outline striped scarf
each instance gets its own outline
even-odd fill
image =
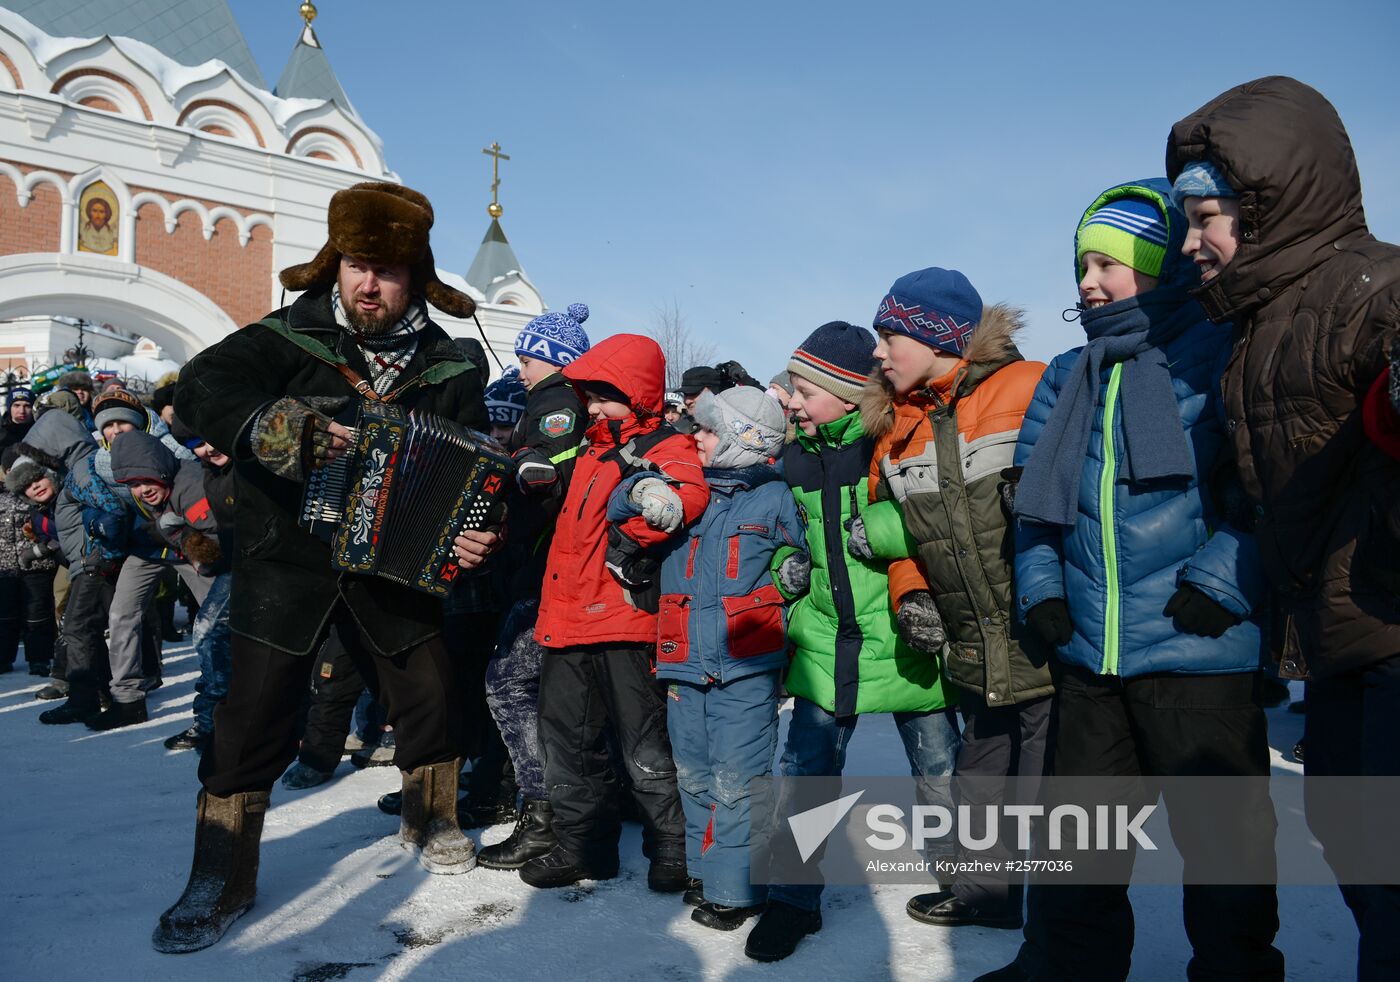
[[[354,339],[371,373],[371,383],[375,393],[382,396],[388,392],[405,369],[416,351],[420,332],[428,323],[425,306],[417,300],[411,303],[404,316],[394,328],[383,334],[371,338],[358,333],[350,323],[341,300],[338,283],[332,288],[331,301],[336,323]]]

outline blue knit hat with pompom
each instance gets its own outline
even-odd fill
[[[532,319],[518,335],[515,345],[515,353],[563,367],[569,364],[590,349],[590,340],[581,325],[589,317],[589,308],[583,303],[569,304],[566,311],[551,311]]]

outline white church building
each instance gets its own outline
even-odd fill
[[[276,84],[267,85],[225,0],[0,0],[0,372],[18,377],[63,362],[80,329],[97,367],[116,362],[132,375],[185,361],[190,355],[289,301],[276,279],[279,270],[310,259],[325,241],[326,206],[333,192],[363,180],[397,181],[381,140],[350,104],[314,31],[315,6],[287,7],[292,52]],[[483,243],[465,275],[439,269],[440,278],[477,300],[479,325],[434,312],[434,319],[455,336],[485,338],[508,364],[519,328],[545,309],[541,295],[524,274],[493,210]]]

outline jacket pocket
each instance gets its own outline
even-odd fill
[[[769,584],[747,595],[721,598],[727,621],[729,655],[735,658],[744,658],[764,655],[783,650],[786,644],[782,597],[775,585]]]
[[[657,662],[662,663],[682,663],[688,660],[689,646],[689,631],[690,597],[684,595],[669,594],[660,596],[658,618]]]

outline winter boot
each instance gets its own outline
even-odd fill
[[[686,861],[683,852],[660,852],[650,863],[648,873],[648,886],[653,892],[664,893],[682,893],[687,889],[691,878],[688,874]]]
[[[504,800],[472,806],[472,798],[468,796],[460,800],[458,807],[459,824],[464,830],[518,822],[520,815],[513,802]]]
[[[820,931],[822,924],[820,911],[808,911],[780,901],[770,901],[765,911],[749,934],[745,947],[745,953],[752,959],[763,962],[771,962],[781,960],[791,955],[804,937]]]
[[[731,907],[703,900],[692,913],[691,920],[701,925],[716,930],[728,932],[736,930],[750,917],[762,913],[765,905],[761,904],[743,907]]]
[[[542,856],[529,860],[520,869],[520,880],[533,887],[545,889],[568,886],[583,880],[606,880],[616,878],[619,864],[615,858],[608,864],[587,862],[576,857],[562,845],[556,845],[551,851]]]
[[[386,814],[398,816],[402,814],[402,791],[395,791],[386,793],[378,798],[377,803],[377,807]]]
[[[553,850],[557,842],[552,830],[552,809],[549,801],[525,799],[523,803],[519,818],[510,836],[502,842],[483,848],[477,857],[481,866],[492,869],[511,870],[519,869],[531,860],[545,855]]]
[[[948,927],[977,926],[1006,929],[1019,929],[1022,925],[1022,917],[1019,911],[1010,908],[984,909],[966,903],[947,891],[916,896],[906,904],[906,911],[912,918],[923,923]]]
[[[393,764],[396,744],[392,732],[386,731],[381,735],[379,743],[366,746],[351,754],[351,764],[358,769],[373,767],[389,766]]]
[[[163,744],[166,749],[174,751],[195,750],[202,754],[210,739],[210,735],[201,729],[197,723],[187,729],[164,740]]]
[[[60,725],[84,722],[97,718],[100,712],[100,707],[86,700],[75,700],[70,697],[61,705],[40,714],[39,719],[42,724]]]
[[[402,785],[401,838],[405,847],[419,849],[419,862],[429,872],[437,874],[454,874],[467,872],[476,866],[475,844],[462,833],[457,821],[457,780],[461,765],[458,759],[422,766],[403,774]]]
[[[281,782],[284,787],[293,790],[300,790],[312,788],[328,782],[333,778],[333,771],[321,771],[299,760],[292,764],[282,777]]]
[[[129,703],[114,702],[109,708],[94,718],[86,720],[87,728],[97,731],[105,731],[145,722],[148,720],[145,698]]]
[[[28,663],[28,675],[36,677],[49,677],[51,670],[51,663],[42,661],[40,662],[32,662]]]
[[[62,679],[51,679],[49,683],[35,692],[35,698],[42,700],[55,700],[67,697],[69,690],[67,681]]]
[[[223,798],[199,792],[194,858],[189,881],[181,898],[163,914],[151,940],[156,950],[165,953],[184,953],[203,949],[217,942],[232,923],[253,906],[259,860],[260,838],[269,798],[268,792],[243,792]]]
[[[682,900],[685,905],[698,908],[704,901],[703,890],[703,882],[700,878],[688,877]]]

